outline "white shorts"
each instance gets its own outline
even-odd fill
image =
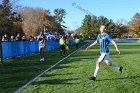
[[[39,46],[39,52],[40,52],[42,48],[44,51],[45,47],[43,46]]]
[[[101,53],[101,55],[98,60],[98,62],[110,62],[110,58],[109,53]]]

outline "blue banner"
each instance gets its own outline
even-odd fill
[[[39,52],[39,45],[38,41],[14,41],[10,42],[9,40],[9,42],[5,41],[7,42],[2,42],[2,57],[3,59],[15,57],[31,53]],[[59,48],[60,47],[59,42],[60,41],[47,41],[46,44],[45,50],[51,50],[57,48]],[[75,44],[73,39],[69,41],[69,45],[73,45]],[[83,42],[82,40],[81,43]]]
[[[39,51],[39,45],[38,41],[15,41],[13,42],[2,42],[2,55],[3,59],[15,57],[20,56],[26,54],[37,52]],[[59,48],[60,47],[59,42],[59,41],[48,41],[47,40],[45,49],[47,50],[51,50],[57,48]],[[73,45],[74,43],[74,42],[72,39],[69,43],[69,45]]]
[[[23,55],[26,54],[37,52],[39,51],[39,46],[38,48],[39,44],[37,41],[16,41],[14,42],[2,42],[2,55],[3,59],[8,58],[10,58]],[[46,50],[49,50],[54,49],[59,47],[59,42],[57,41],[50,41],[46,42]]]

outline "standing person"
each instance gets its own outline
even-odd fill
[[[69,51],[69,40],[68,36],[65,36],[66,48],[67,51]]]
[[[100,47],[100,51],[101,55],[97,61],[96,64],[96,68],[93,76],[89,78],[91,79],[89,80],[96,80],[97,74],[100,68],[100,64],[105,61],[107,65],[112,66],[116,68],[120,71],[121,74],[122,72],[123,67],[121,66],[119,66],[115,63],[110,60],[109,53],[109,49],[108,46],[110,41],[114,46],[115,47],[117,52],[120,54],[120,52],[116,43],[112,38],[111,36],[106,33],[106,29],[104,25],[103,24],[100,28],[100,33],[97,37],[96,41],[86,48],[87,51],[90,47],[97,45],[95,44],[99,43]]]
[[[44,32],[40,32],[40,35],[38,36],[39,46],[40,57],[40,61],[45,61],[44,54],[45,56],[45,37],[43,33]]]
[[[15,41],[15,40],[14,36],[11,36],[10,41]]]
[[[21,35],[18,33],[15,39],[17,41],[21,41],[22,39]]]
[[[26,41],[26,36],[22,36],[22,41]]]
[[[33,41],[34,37],[33,39],[33,36],[29,36],[29,41]]]
[[[59,42],[61,51],[60,49],[60,52],[61,56],[65,56],[66,48],[65,44],[66,46],[64,36],[61,36]]]
[[[3,38],[2,36],[2,41],[9,41],[9,38],[7,34],[4,34]]]
[[[77,36],[75,40],[76,48],[78,48],[80,40]]]

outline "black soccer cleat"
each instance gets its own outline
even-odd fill
[[[88,79],[93,80],[95,81],[96,79],[96,77],[93,76]]]
[[[122,65],[119,69],[120,73],[122,73],[123,68]]]

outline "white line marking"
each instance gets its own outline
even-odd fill
[[[69,57],[75,53],[83,47],[87,45],[88,43],[84,45],[78,49],[67,56],[62,59],[52,66],[44,71],[40,74],[35,77],[31,80],[21,87],[19,88],[15,91],[12,93],[18,93],[22,90],[33,82],[44,74],[51,70],[53,68],[57,65],[62,62]]]

